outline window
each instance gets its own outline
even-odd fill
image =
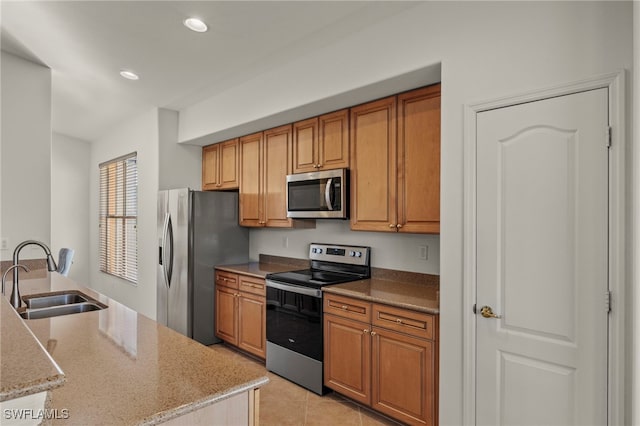
[[[99,164],[100,174],[99,236],[99,258],[100,270],[106,273],[117,276],[137,284],[137,186],[138,182],[137,167],[137,154],[136,152]]]

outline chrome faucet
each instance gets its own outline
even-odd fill
[[[52,256],[49,248],[42,242],[34,240],[26,240],[19,244],[15,249],[13,255],[13,266],[19,265],[19,254],[22,249],[23,248],[28,245],[38,245],[43,249],[46,255],[47,267],[48,271],[52,272],[57,270],[57,266]],[[22,302],[19,292],[18,281],[18,268],[13,268],[13,286],[10,301],[13,307],[17,309],[21,306]]]
[[[2,277],[1,290],[2,294],[5,295],[5,283],[7,274],[13,269],[18,267],[22,268],[25,272],[30,272],[29,268],[21,264],[17,264],[9,267],[4,273]]]

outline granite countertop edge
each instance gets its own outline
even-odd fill
[[[395,300],[391,297],[382,298],[343,288],[344,286],[352,283],[339,284],[323,287],[321,291],[325,292],[350,297],[371,302],[381,303],[386,305],[413,310],[430,314],[437,315],[440,313],[439,308],[430,307],[419,304],[411,303]],[[390,286],[397,285],[399,282],[389,280],[385,282]],[[368,284],[373,281],[369,279],[358,281],[356,283]],[[378,279],[378,283],[382,282]]]
[[[0,393],[0,402],[3,402],[44,392],[63,386],[67,380],[64,374],[54,376],[50,376],[37,381],[36,383],[26,383],[20,386],[16,386],[12,389],[2,390]]]
[[[4,310],[6,315],[8,311],[12,311],[13,315],[9,314],[9,318],[5,318],[5,321],[10,318],[12,322],[15,315],[16,320],[20,322],[22,326],[17,330],[13,326],[11,332],[11,339],[29,339],[41,350],[45,359],[37,360],[38,363],[46,362],[48,366],[56,370],[56,374],[50,374],[44,375],[39,378],[3,387],[0,391],[0,402],[3,402],[52,390],[60,387],[64,385],[66,381],[66,376],[44,347],[28,326],[23,321],[13,307],[9,305],[8,301],[2,297],[0,311]]]
[[[269,382],[269,379],[266,375],[257,379],[247,382],[243,384],[212,395],[206,398],[169,410],[159,413],[145,419],[137,425],[141,426],[154,426],[182,416],[221,401],[243,393],[263,386]]]

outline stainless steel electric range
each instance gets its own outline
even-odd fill
[[[266,365],[268,370],[286,378],[318,394],[326,393],[323,384],[323,323],[322,318],[323,302],[321,288],[326,285],[336,284],[363,279],[370,277],[370,247],[329,244],[311,243],[309,249],[310,269],[268,274],[266,278],[267,294],[267,322],[266,326],[267,340]]]

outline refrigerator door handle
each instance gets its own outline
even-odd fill
[[[163,227],[161,247],[160,250],[160,265],[162,265],[163,279],[164,277],[165,285],[168,289],[169,285],[167,270],[167,261],[166,257],[167,251],[167,242],[168,230],[170,214],[166,213],[165,215]]]
[[[168,288],[172,287],[171,286],[171,282],[173,267],[174,253],[174,249],[173,228],[170,214],[168,214],[167,223],[167,229],[168,245],[165,245],[165,253],[168,246],[169,250],[169,260],[168,264],[165,264],[165,276]]]

